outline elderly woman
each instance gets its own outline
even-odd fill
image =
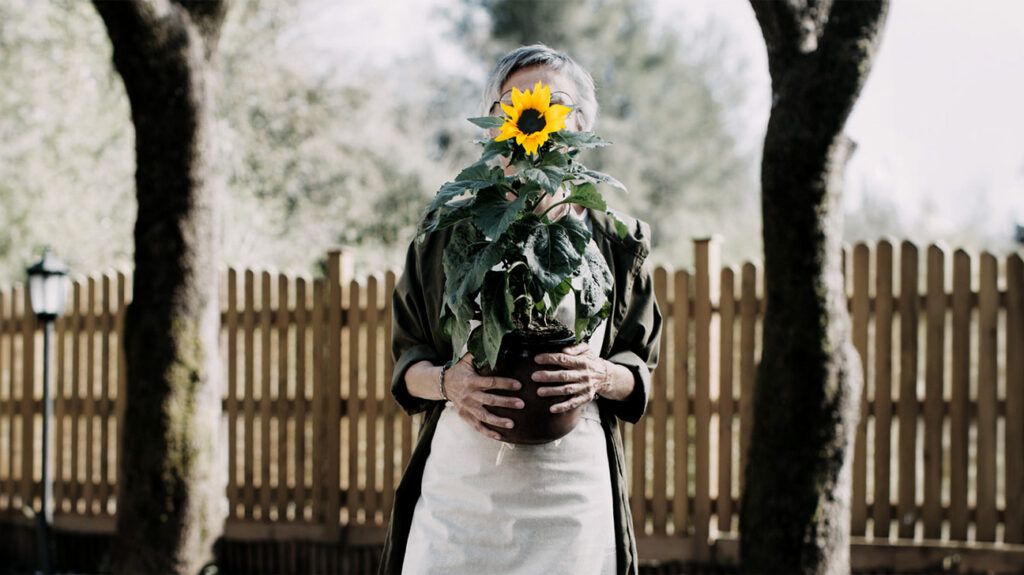
[[[629,512],[623,447],[617,429],[619,419],[634,423],[644,414],[650,392],[651,372],[657,364],[662,317],[655,300],[649,266],[650,232],[648,224],[621,214],[630,232],[620,239],[608,214],[567,204],[550,218],[575,217],[585,220],[614,277],[611,312],[589,341],[534,358],[553,367],[534,376],[539,381],[550,382],[543,394],[565,397],[553,410],[582,409],[578,426],[562,439],[539,445],[506,444],[493,428],[511,427],[513,421],[494,415],[487,406],[522,408],[520,398],[490,392],[520,388],[516,379],[480,376],[463,348],[462,359],[446,370],[441,367],[454,351],[439,325],[444,284],[442,254],[451,230],[433,232],[420,244],[410,243],[404,271],[393,294],[393,352],[395,363],[390,391],[407,414],[426,412],[415,449],[396,492],[381,564],[380,573],[508,574],[575,573],[582,575],[636,573],[638,561],[634,530]],[[489,75],[482,101],[485,113],[500,114],[499,103],[508,99],[512,88],[529,89],[538,81],[551,86],[552,100],[573,108],[566,125],[572,130],[590,130],[596,121],[597,105],[592,77],[567,55],[539,44],[517,48],[502,58]],[[571,322],[572,304],[567,302],[555,315]]]

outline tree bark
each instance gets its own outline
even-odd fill
[[[226,514],[226,466],[221,425],[221,382],[218,349],[219,322],[218,207],[221,188],[214,166],[211,69],[218,33],[227,6],[219,1],[135,0],[120,2],[93,1],[112,42],[114,67],[122,77],[130,103],[136,141],[138,214],[134,230],[135,247],[132,301],[126,312],[124,332],[127,369],[125,411],[120,433],[123,449],[119,465],[117,524],[112,560],[115,573],[175,573],[195,575],[213,558],[213,545],[222,533]]]
[[[741,511],[741,559],[745,573],[849,573],[850,494],[853,444],[863,383],[862,363],[853,345],[841,266],[843,223],[841,200],[843,171],[855,144],[842,131],[869,71],[879,43],[887,11],[887,0],[751,0],[766,42],[772,85],[772,105],[764,147],[761,176],[766,300],[762,353],[756,376],[753,425]]]

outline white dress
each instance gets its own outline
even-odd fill
[[[438,422],[424,470],[421,495],[415,507],[401,573],[451,575],[508,574],[534,575],[544,573],[591,575],[612,575],[617,570],[611,479],[604,432],[595,402],[585,404],[577,428],[561,439],[540,445],[516,445],[484,437],[458,416],[448,401]],[[555,314],[571,320],[573,309],[572,291]],[[593,335],[591,342],[603,342],[606,319]]]

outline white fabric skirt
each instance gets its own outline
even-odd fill
[[[402,574],[516,574],[533,575],[541,573],[592,575],[615,574],[616,566],[612,491],[606,445],[596,403],[588,403],[576,428],[562,439],[540,445],[515,445],[483,437],[458,416],[449,401],[440,416],[424,471],[421,497],[416,504],[403,565]]]

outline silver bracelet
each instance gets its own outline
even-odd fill
[[[440,394],[445,401],[449,401],[444,385],[444,376],[446,372],[454,363],[450,360],[442,365],[438,381],[438,387]]]

